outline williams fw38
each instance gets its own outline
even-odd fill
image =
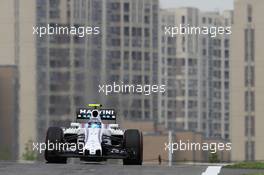
[[[78,158],[83,161],[90,161],[94,162],[105,161],[108,159],[122,159],[124,165],[142,165],[143,153],[143,139],[142,134],[139,130],[133,129],[121,130],[116,122],[116,115],[114,110],[110,109],[100,109],[101,105],[97,104],[90,104],[88,108],[82,108],[77,110],[76,115],[76,122],[72,123],[69,128],[55,127],[49,127],[46,137],[46,144],[47,148],[45,151],[45,158],[48,163],[66,163],[68,158]],[[110,124],[111,120],[115,122],[114,124]]]

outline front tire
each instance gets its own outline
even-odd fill
[[[59,145],[59,143],[63,143],[63,130],[61,128],[57,127],[49,127],[48,131],[47,132],[46,139],[46,143],[45,158],[48,164],[49,163],[67,163],[67,159],[68,158],[59,156],[59,150],[48,150],[48,143],[53,144],[53,147],[55,144]]]
[[[123,165],[142,165],[143,157],[143,138],[142,134],[139,130],[133,129],[128,129],[130,130],[126,130],[124,134],[124,146],[128,151],[132,151],[134,152],[133,156],[129,156],[128,158],[124,159],[123,160]]]

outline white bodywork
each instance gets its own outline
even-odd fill
[[[68,128],[64,129],[64,134],[76,134],[79,136],[85,136],[82,138],[77,140],[77,143],[81,143],[80,142],[84,143],[84,151],[82,151],[82,154],[85,154],[86,151],[89,151],[89,155],[96,155],[96,151],[99,150],[100,150],[100,154],[102,155],[102,149],[101,145],[102,141],[102,136],[104,135],[108,136],[115,135],[123,135],[124,133],[124,131],[120,129],[118,124],[103,124],[101,121],[101,128],[88,128],[88,124],[86,123],[71,123],[71,128]],[[106,144],[111,144],[111,143],[110,139]]]

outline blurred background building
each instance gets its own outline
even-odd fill
[[[92,23],[95,21],[102,24],[101,29],[102,38],[100,43],[91,42],[92,47],[102,48],[98,53],[89,55],[88,59],[101,66],[101,78],[102,80],[95,84],[113,84],[113,82],[120,84],[149,85],[158,84],[158,33],[159,5],[158,0],[128,0],[124,1],[114,0],[100,2],[92,0],[90,4],[97,3],[101,6],[101,10],[96,9],[94,13],[101,16],[101,18],[92,19]],[[107,96],[100,94],[101,96],[100,101],[107,106],[118,109],[118,114],[126,119],[141,120],[156,120],[157,116],[157,107],[158,99],[156,94],[154,94],[147,96],[140,94],[134,94],[120,93]],[[98,91],[98,86],[94,86],[94,91]],[[98,99],[98,95],[91,99]],[[99,57],[102,62],[97,62]],[[98,73],[96,78],[98,79]]]
[[[2,88],[1,94],[3,95],[1,103],[2,112],[1,115],[1,126],[4,130],[1,134],[4,138],[12,136],[2,145],[11,149],[11,159],[16,159],[21,158],[21,155],[24,149],[25,143],[30,139],[36,139],[36,75],[35,63],[36,61],[35,50],[36,46],[34,38],[32,34],[32,27],[35,23],[35,8],[27,8],[35,5],[35,1],[28,1],[21,3],[17,0],[12,1],[2,1],[0,8],[0,21],[1,25],[0,32],[0,53],[1,77],[3,78],[1,84]],[[9,68],[5,66],[9,64]],[[2,123],[2,119],[5,123]]]
[[[227,139],[229,140],[229,126],[230,116],[229,109],[230,101],[229,97],[230,91],[230,81],[229,76],[230,68],[229,64],[230,60],[230,35],[219,35],[219,34],[214,37],[203,35],[200,36],[199,46],[201,47],[200,52],[201,67],[200,75],[200,79],[201,77],[199,88],[201,88],[200,93],[201,104],[199,105],[201,109],[200,112],[202,122],[202,131],[206,130],[205,131],[207,137]],[[233,20],[233,11],[225,11],[221,14],[217,12],[201,12],[200,22],[201,26],[216,27],[228,27],[232,26]]]
[[[264,102],[264,80],[263,76],[264,66],[264,51],[263,47],[264,35],[264,24],[263,13],[264,1],[254,0],[236,0],[235,2],[234,21],[231,48],[231,85],[231,139],[233,144],[232,155],[232,160],[237,161],[248,160],[246,161],[263,160],[264,158],[263,146],[264,144],[263,129],[263,118],[264,110],[263,106]]]
[[[167,92],[161,95],[160,108],[160,120],[164,122],[166,127],[173,130],[191,130],[204,133],[207,137],[211,137],[229,139],[229,51],[230,47],[229,42],[229,35],[218,35],[214,38],[209,35],[200,35],[194,34],[178,35],[172,38],[171,36],[165,34],[164,30],[165,26],[180,26],[180,24],[187,26],[201,27],[227,27],[232,25],[232,11],[226,11],[222,14],[215,12],[202,12],[195,8],[179,8],[177,9],[166,9],[161,11],[161,43],[160,47],[161,67],[161,82],[167,84]]]

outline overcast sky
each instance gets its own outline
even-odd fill
[[[161,9],[162,8],[169,8],[180,7],[185,6],[196,7],[204,11],[213,11],[217,10],[220,11],[233,9],[233,0],[160,0]]]

